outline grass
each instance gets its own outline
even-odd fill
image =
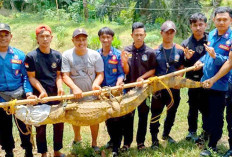
[[[11,44],[12,45],[22,50],[26,53],[33,50],[37,47],[34,33],[37,26],[42,23],[47,24],[52,27],[54,38],[51,47],[61,52],[73,47],[71,40],[72,33],[75,28],[80,27],[85,28],[88,32],[90,37],[96,37],[99,29],[105,26],[107,26],[113,29],[121,42],[121,48],[132,43],[131,32],[131,24],[127,25],[119,25],[116,23],[103,23],[96,21],[89,23],[76,23],[71,21],[57,20],[53,20],[39,16],[39,14],[34,15],[22,13],[24,14],[14,13],[9,16],[1,15],[1,9],[0,12],[0,16],[1,22],[9,23],[12,29],[13,38]],[[181,89],[181,100],[176,117],[175,122],[170,135],[179,142],[175,145],[169,145],[161,140],[162,147],[156,151],[149,149],[151,142],[150,132],[148,127],[145,144],[148,148],[144,151],[137,152],[135,140],[137,128],[138,118],[137,111],[135,117],[134,140],[132,144],[132,149],[120,156],[130,156],[134,157],[138,156],[145,157],[184,157],[188,156],[191,157],[198,157],[201,150],[195,144],[185,141],[185,137],[187,134],[188,126],[187,122],[188,106],[187,102],[188,98],[187,93],[187,89]],[[76,156],[92,156],[92,151],[90,148],[91,139],[89,127],[81,127],[83,140],[82,146],[78,150],[74,151],[80,154]],[[73,140],[73,132],[70,124],[65,124],[62,152],[71,156],[72,149],[71,144]],[[159,29],[152,29],[147,32],[146,43],[151,47],[158,45],[162,42],[159,33]],[[101,123],[98,139],[99,146],[103,146],[108,142],[109,138],[106,129],[105,123]],[[19,157],[23,156],[24,152],[21,148],[17,129],[14,125],[13,131],[16,143],[16,149],[14,150],[15,156]],[[47,132],[47,139],[49,152],[52,157],[53,150],[53,134],[52,125],[48,125]],[[223,136],[218,145],[222,153],[225,152],[228,147],[227,140],[227,132],[226,125],[224,125],[223,132]],[[163,128],[163,122],[165,115],[163,115],[160,122],[161,122],[159,138],[160,139]],[[198,122],[199,129],[198,134],[201,132],[201,116]],[[175,42],[180,44],[182,40],[181,38],[175,38]],[[34,149],[35,157],[40,156]],[[0,157],[4,155],[3,151],[0,150]],[[109,156],[111,152],[106,151],[106,156]],[[66,87],[66,93],[70,92]],[[218,154],[214,154],[214,156],[218,156]],[[35,135],[35,128],[33,132]]]

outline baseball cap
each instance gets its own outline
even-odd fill
[[[88,36],[87,31],[86,33],[85,29],[77,28],[79,29],[74,30],[72,38],[73,37],[74,38],[75,37],[82,34],[83,35],[84,35]]]
[[[174,23],[175,22],[170,21],[166,21],[162,24],[161,29],[161,31],[166,32],[170,30],[171,29],[173,29],[176,33],[176,27]]]
[[[51,35],[52,32],[51,29],[48,25],[41,25],[37,27],[36,30],[36,35],[37,35],[42,31],[49,31]]]
[[[6,31],[11,32],[10,26],[8,24],[0,23],[0,31]]]

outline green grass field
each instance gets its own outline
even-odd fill
[[[115,23],[102,23],[97,21],[89,23],[76,23],[68,21],[46,19],[28,14],[12,14],[11,16],[7,17],[0,15],[1,22],[9,23],[12,29],[13,38],[11,44],[11,45],[20,49],[26,53],[36,48],[37,47],[35,39],[35,29],[40,23],[48,24],[52,29],[54,38],[51,47],[62,52],[72,47],[71,36],[74,29],[78,27],[86,28],[89,34],[89,37],[97,37],[97,33],[100,28],[104,26],[107,26],[113,29],[121,42],[121,48],[132,43],[131,35],[131,25],[119,25]],[[134,139],[131,150],[120,155],[123,156],[130,156],[137,157],[135,156],[148,157],[152,156],[155,157],[195,157],[199,156],[201,149],[197,147],[194,143],[185,141],[185,137],[187,133],[188,126],[187,121],[188,106],[187,102],[188,98],[187,93],[187,89],[181,89],[181,102],[176,117],[175,123],[170,135],[179,142],[175,145],[170,145],[161,140],[162,147],[156,151],[154,151],[149,148],[151,144],[151,136],[148,127],[145,145],[147,146],[147,150],[138,152],[136,148],[136,144],[135,140],[136,134],[138,117],[136,113],[135,117]],[[73,140],[73,132],[70,124],[65,124],[62,152],[72,157],[71,152],[78,153],[76,156],[84,157],[85,156],[94,156],[90,148],[91,138],[89,127],[82,127],[82,134],[83,140],[81,148],[72,151],[71,144]],[[147,33],[146,43],[152,47],[161,43],[161,39],[159,37],[159,30],[152,30]],[[109,138],[106,129],[105,123],[101,123],[100,126],[98,141],[99,146],[103,146],[108,142]],[[16,147],[14,151],[16,157],[24,157],[24,152],[20,147],[20,141],[16,127],[14,127],[14,134],[16,143]],[[228,149],[227,136],[227,132],[226,125],[224,125],[224,129],[223,136],[218,145],[220,149],[220,153],[224,153]],[[48,124],[47,133],[47,139],[49,150],[49,154],[53,156],[53,133],[52,126]],[[163,115],[161,119],[160,133],[162,133],[163,127],[163,120],[165,115]],[[198,123],[199,128],[198,133],[199,135],[201,131],[201,116]],[[176,37],[175,42],[180,44],[182,39]],[[110,156],[111,152],[105,151],[106,156]],[[0,157],[5,153],[0,149]],[[36,157],[39,156],[34,149],[34,153]],[[218,156],[220,154],[214,154],[214,156]],[[66,89],[66,93],[68,93],[68,89]],[[33,132],[35,133],[35,128]]]

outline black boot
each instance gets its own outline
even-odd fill
[[[25,152],[25,157],[33,157],[32,149],[26,149]]]
[[[13,151],[11,150],[9,151],[4,151],[6,152],[5,157],[14,157]]]

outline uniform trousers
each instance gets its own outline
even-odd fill
[[[152,137],[152,142],[158,141],[157,135],[159,131],[159,125],[160,127],[159,119],[162,112],[165,106],[170,105],[168,104],[172,101],[171,100],[169,93],[165,90],[160,90],[162,91],[159,91],[153,95],[154,99],[154,105],[152,105],[152,117],[156,117],[156,119],[153,119],[158,121],[155,123],[151,123],[150,125],[150,129]],[[175,118],[178,106],[179,106],[180,98],[180,90],[175,89],[171,89],[171,91],[173,95],[174,103],[172,107],[168,109],[166,119],[165,117],[164,126],[163,136],[168,136],[174,123]]]

